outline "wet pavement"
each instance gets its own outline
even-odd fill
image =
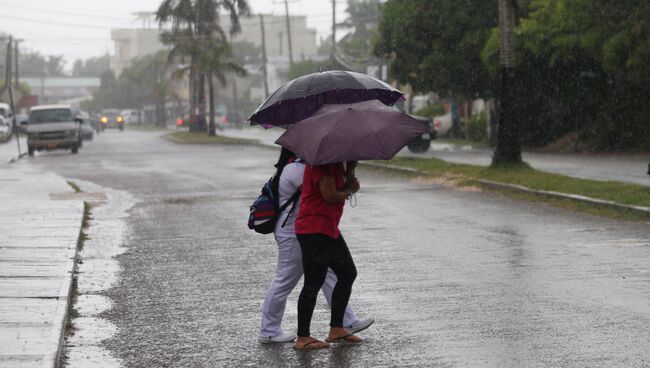
[[[272,170],[278,151],[254,146],[189,146],[168,142],[157,133],[107,131],[74,155],[65,152],[39,153],[28,164],[52,170],[64,176],[127,194],[133,206],[128,212],[122,242],[126,250],[118,257],[118,278],[107,291],[89,291],[84,295],[109,297],[111,308],[96,315],[117,328],[98,343],[123,367],[311,367],[321,366],[344,367],[552,367],[650,367],[650,226],[646,223],[632,223],[604,219],[510,199],[472,189],[453,190],[424,179],[407,179],[361,169],[359,175],[362,186],[355,209],[347,206],[341,226],[359,271],[351,302],[360,318],[373,317],[377,322],[361,335],[367,340],[358,346],[336,346],[324,351],[295,352],[289,344],[267,346],[256,343],[264,292],[274,273],[276,248],[272,237],[255,234],[246,228],[248,208]],[[326,305],[320,297],[311,328],[316,337],[325,337],[329,317]],[[297,290],[289,298],[284,325],[285,331],[295,331]],[[74,366],[85,366],[82,358]]]
[[[645,185],[650,185],[650,177],[646,174],[650,163],[650,153],[638,154],[618,154],[596,153],[557,154],[525,152],[521,155],[527,163],[538,170],[552,173],[581,178],[605,181],[617,181]],[[473,147],[469,145],[457,145],[444,143],[434,140],[431,145],[430,150],[424,153],[411,153],[406,148],[397,155],[404,156],[426,158],[437,158],[450,162],[483,166],[490,166],[493,150]],[[278,129],[264,130],[260,128],[239,129],[229,129],[221,132],[221,134],[237,137],[257,139],[267,144],[272,144],[284,130]]]
[[[16,368],[25,367],[54,367],[60,352],[60,341],[63,335],[73,271],[75,267],[74,259],[84,210],[82,201],[64,179],[46,170],[42,170],[25,161],[10,165],[5,162],[0,164],[0,367]]]

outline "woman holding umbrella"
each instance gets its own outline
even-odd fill
[[[350,161],[344,166],[342,162],[317,166],[308,165],[305,169],[299,214],[296,220],[295,229],[303,256],[304,284],[298,300],[298,335],[295,345],[296,349],[316,349],[329,347],[328,342],[340,342],[357,343],[363,341],[343,327],[343,318],[357,273],[355,265],[346,243],[338,228],[343,211],[345,200],[358,191],[360,186],[355,174],[356,161]],[[318,293],[327,275],[328,268],[332,269],[338,280],[332,293],[330,331],[326,342],[313,338],[310,333],[310,324]]]
[[[294,223],[299,207],[288,206],[279,217],[274,230],[275,239],[278,245],[278,259],[276,273],[267,291],[263,307],[260,334],[258,340],[262,344],[293,342],[296,338],[296,335],[283,333],[281,326],[287,298],[299,281],[303,274],[301,249],[294,230]],[[285,203],[302,187],[305,168],[305,164],[296,157],[294,153],[283,147],[279,159],[275,167],[282,170],[278,184],[279,200],[281,204]],[[350,332],[356,332],[366,329],[375,321],[371,318],[361,320],[357,317],[349,306],[345,310],[343,322]],[[326,279],[322,286],[323,294],[328,302],[331,300],[333,290],[337,280],[333,272],[328,270]]]

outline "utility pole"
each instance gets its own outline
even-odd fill
[[[262,67],[263,81],[265,96],[265,100],[269,94],[268,86],[267,69],[267,59],[266,48],[265,33],[264,18],[262,14],[259,15],[261,27],[262,45]]]
[[[260,24],[262,27],[262,78],[264,78],[264,98],[269,97],[269,86],[268,75],[267,77],[268,72],[266,69],[266,32],[264,29],[264,15],[260,14]]]
[[[19,43],[23,41],[22,39],[17,39],[13,42],[15,42],[14,46],[15,54],[14,58],[15,62],[15,85],[18,90],[19,87],[19,82],[20,78],[19,73]]]
[[[291,33],[290,20],[288,4],[288,0],[284,0],[285,10],[287,31],[288,41],[289,57],[290,65],[293,65],[294,61],[293,60],[293,55],[292,42]]]
[[[503,164],[514,164],[522,162],[520,142],[521,130],[520,125],[515,116],[514,99],[515,95],[513,92],[515,76],[514,67],[514,58],[515,54],[514,43],[515,12],[514,7],[513,0],[499,0],[500,49],[501,77],[501,83],[499,95],[500,112],[497,133],[497,144],[492,161],[492,166]]]
[[[332,52],[331,50],[332,56],[331,54],[333,60],[336,52],[336,0],[332,0]]]
[[[6,55],[5,81],[4,85],[0,91],[0,95],[4,94],[11,84],[12,76],[12,64],[13,60],[12,53],[12,44],[13,40],[12,36],[9,36],[8,39]]]

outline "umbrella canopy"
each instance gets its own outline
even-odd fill
[[[390,159],[413,139],[418,136],[429,132],[429,126],[415,119],[404,113],[398,112],[378,101],[374,100],[351,104],[339,105],[325,105],[311,117],[291,126],[275,143],[280,145],[292,151],[311,165],[317,165],[354,160],[385,159]]]
[[[376,99],[387,105],[392,105],[402,97],[403,93],[382,81],[364,74],[347,71],[327,71],[311,74],[289,81],[273,93],[253,114],[249,119],[252,125],[260,124],[265,127],[280,126],[286,126],[311,116],[324,104],[339,104],[352,103]]]

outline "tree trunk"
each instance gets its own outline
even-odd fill
[[[216,134],[215,114],[214,93],[214,81],[211,73],[206,77],[208,78],[209,98],[209,136],[215,136]]]
[[[205,99],[206,95],[205,86],[205,73],[201,72],[198,72],[198,127],[199,131],[203,132],[207,132],[206,111],[206,103]]]
[[[451,109],[452,125],[450,129],[449,135],[454,138],[463,138],[464,134],[463,133],[460,124],[460,118],[458,110],[458,104],[456,96],[452,94],[451,99]]]
[[[502,68],[500,92],[499,101],[500,105],[499,112],[499,121],[497,131],[497,143],[492,162],[492,166],[507,164],[517,164],[522,162],[520,143],[520,123],[515,119],[514,108],[514,103],[513,82],[515,77],[513,68]]]
[[[191,62],[189,80],[189,88],[190,110],[190,120],[189,131],[192,132],[198,131],[198,120],[197,115],[198,111],[197,102],[197,71],[196,65],[193,60]]]

